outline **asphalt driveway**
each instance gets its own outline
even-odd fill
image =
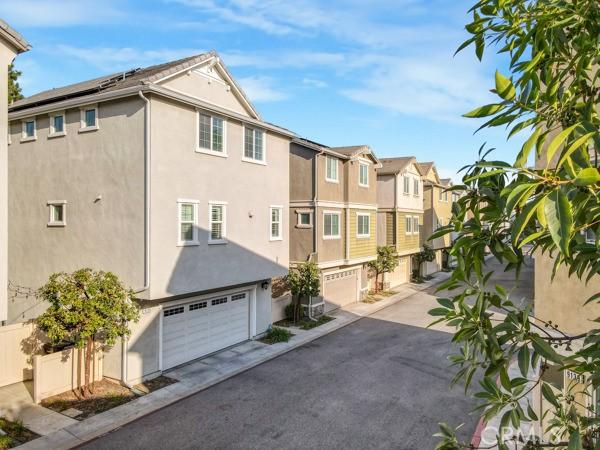
[[[437,422],[444,421],[457,425],[464,422],[462,438],[469,439],[475,428],[478,417],[468,414],[475,405],[474,399],[465,398],[461,387],[449,388],[452,375],[446,356],[453,351],[449,333],[413,325],[430,323],[425,313],[436,301],[427,293],[419,293],[392,306],[268,362],[129,424],[86,445],[89,449],[122,448],[132,449],[177,448],[241,449],[324,448],[362,449],[366,448],[431,449],[437,440],[431,436],[437,431]]]

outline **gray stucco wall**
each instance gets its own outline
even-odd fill
[[[0,134],[0,322],[7,320],[7,283],[8,243],[7,228],[8,218],[7,201],[8,197],[7,190],[7,124],[8,85],[7,76],[7,68],[16,54],[11,47],[9,48],[4,40],[0,39]]]
[[[309,201],[314,199],[314,192],[313,171],[314,165],[313,161],[318,152],[293,143],[290,146],[290,200],[295,201]]]
[[[368,180],[369,184],[367,188],[359,184],[359,161],[349,161],[345,163],[346,168],[347,192],[346,197],[348,202],[352,203],[369,204],[375,205],[377,202],[377,176],[374,164],[369,164]]]
[[[99,130],[80,133],[80,109],[66,110],[66,136],[48,138],[49,116],[37,115],[37,141],[21,142],[21,121],[13,121],[10,126],[11,142],[8,153],[9,163],[9,279],[14,283],[32,288],[39,288],[53,272],[70,271],[85,267],[115,272],[128,286],[141,288],[144,281],[144,169],[143,135],[144,113],[143,103],[137,96],[98,104]],[[47,306],[34,299],[18,298],[9,302],[9,324],[37,317]],[[47,203],[51,200],[66,200],[66,227],[48,227],[49,209]]]
[[[318,173],[318,201],[332,201],[341,202],[345,201],[345,181],[346,173],[344,165],[344,160],[338,159],[338,182],[332,182],[326,181],[326,165],[327,155],[317,155]]]
[[[396,175],[377,175],[377,203],[379,208],[395,208]]]
[[[346,209],[342,208],[318,207],[315,219],[318,223],[317,244],[318,258],[318,262],[339,261],[345,259],[346,237]],[[324,239],[323,234],[323,217],[324,211],[341,212],[340,223],[340,239]]]
[[[314,208],[300,207],[297,208],[292,206],[289,212],[290,253],[290,261],[305,261],[314,250],[313,242],[314,230]],[[297,211],[313,211],[313,226],[309,228],[305,227],[298,227],[298,215]]]
[[[153,124],[151,141],[152,151],[151,250],[151,287],[150,298],[155,299],[202,291],[281,276],[287,273],[289,262],[288,198],[289,194],[289,139],[270,132],[266,133],[266,166],[242,161],[243,143],[243,130],[241,122],[229,119],[226,124],[226,158],[196,152],[196,111],[192,108],[153,96],[151,102]],[[199,245],[181,247],[177,246],[178,226],[178,199],[198,200],[198,223]],[[226,214],[227,244],[208,245],[209,205],[211,201],[226,202]],[[270,206],[281,206],[283,210],[283,240],[270,242]]]

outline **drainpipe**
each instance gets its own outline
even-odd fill
[[[151,157],[150,134],[150,102],[148,98],[144,96],[143,91],[138,91],[138,95],[145,102],[144,111],[144,169],[145,175],[144,198],[144,216],[145,228],[144,232],[145,236],[144,251],[144,283],[143,287],[134,291],[137,294],[148,290],[150,285],[150,185],[150,181],[151,169],[150,165]],[[122,346],[122,360],[121,383],[128,388],[132,390],[132,386],[128,382],[128,347],[129,341],[127,337],[121,338]]]
[[[318,223],[319,223],[317,202],[318,200],[318,180],[319,182],[318,173],[318,157],[324,154],[323,150],[319,151],[314,159],[314,163],[313,192],[314,190],[313,203],[314,210],[313,217],[313,249],[318,258]],[[308,313],[310,319],[314,321],[317,320],[313,317],[312,310],[312,297],[309,301]]]

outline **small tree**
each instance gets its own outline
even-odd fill
[[[425,262],[430,262],[434,260],[436,255],[434,251],[430,245],[424,244],[423,246],[423,250],[418,253],[414,255],[413,259],[415,263],[416,267],[413,275],[416,280],[419,281],[423,279],[422,270],[422,264]]]
[[[21,88],[17,80],[22,74],[22,72],[14,69],[14,65],[10,64],[8,68],[8,103],[9,105],[18,100],[22,99],[23,97]]]
[[[293,320],[295,324],[301,317],[301,301],[303,297],[309,299],[320,294],[320,286],[319,271],[317,265],[312,262],[303,262],[296,267],[290,269],[287,279],[292,293],[293,315]]]
[[[81,389],[81,394],[85,397],[90,391],[90,375],[91,359],[97,340],[105,345],[113,345],[118,337],[124,337],[130,334],[128,322],[139,320],[139,310],[137,304],[133,302],[133,291],[122,284],[116,275],[110,272],[94,271],[86,267],[70,274],[62,272],[51,275],[48,282],[39,291],[39,296],[49,302],[50,306],[37,320],[38,325],[48,336],[53,344],[68,342],[80,349],[85,348],[85,369],[84,384]]]
[[[399,265],[399,258],[393,246],[381,246],[377,248],[377,259],[368,263],[368,265],[375,273],[375,292],[379,292],[379,276],[392,271]],[[383,278],[382,280],[382,286],[383,284]]]

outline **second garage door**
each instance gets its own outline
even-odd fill
[[[349,269],[342,271],[323,275],[324,280],[323,285],[323,296],[326,302],[325,307],[326,311],[332,310],[348,304],[358,302],[358,269]]]
[[[398,265],[394,271],[389,273],[387,277],[390,284],[390,288],[392,288],[410,281],[409,264],[409,258],[405,257],[400,257]]]
[[[239,292],[234,294],[224,295],[167,307],[163,311],[163,369],[167,369],[249,339],[249,292]]]

